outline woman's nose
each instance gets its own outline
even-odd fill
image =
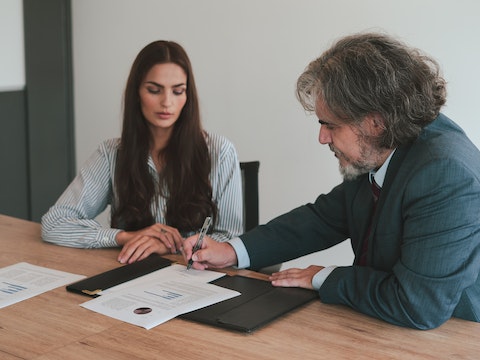
[[[166,93],[162,96],[161,101],[161,105],[164,107],[169,107],[172,103],[172,98],[170,94]]]

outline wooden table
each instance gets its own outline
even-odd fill
[[[85,309],[79,306],[87,298],[66,291],[64,286],[0,310],[0,360],[25,359],[93,360],[152,359],[364,359],[480,359],[480,323],[452,319],[437,329],[425,331],[397,327],[355,312],[349,308],[323,304],[319,301],[314,301],[251,334],[243,334],[178,319],[174,319],[149,330],[134,326]],[[0,267],[23,262],[78,274],[91,275],[119,266],[116,260],[118,249],[73,249],[42,243],[39,224],[0,215]]]

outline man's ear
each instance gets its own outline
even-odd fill
[[[370,134],[374,136],[378,136],[382,134],[386,128],[385,125],[385,120],[383,116],[379,113],[371,113],[365,117],[365,123],[368,127]]]

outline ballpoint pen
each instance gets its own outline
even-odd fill
[[[211,224],[211,217],[206,217],[206,218],[201,229],[197,240],[192,250],[192,257],[195,252],[200,249],[202,245],[203,239],[207,231]],[[191,267],[193,263],[193,259],[191,258],[188,263],[187,265],[187,269],[188,271]]]

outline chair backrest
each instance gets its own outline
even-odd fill
[[[240,162],[240,167],[242,175],[242,181],[244,205],[244,231],[247,231],[253,228],[259,224],[259,203],[258,180],[258,175],[260,163],[259,161],[251,161],[249,162]]]

